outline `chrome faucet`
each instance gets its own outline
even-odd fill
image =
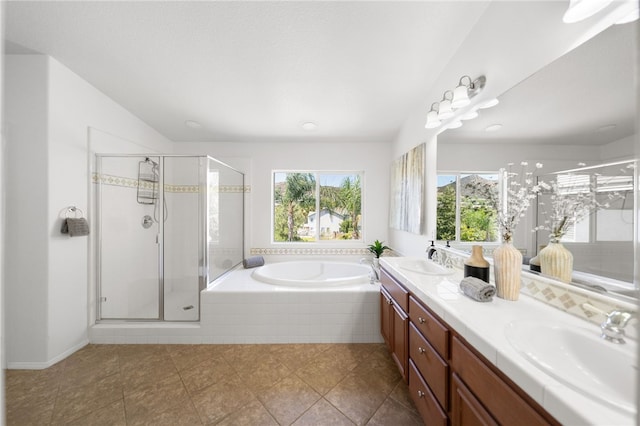
[[[373,263],[373,261],[371,261],[366,258],[362,258],[359,262],[361,264],[367,263],[371,268],[370,279],[370,284],[374,284],[377,281],[379,281],[379,275],[377,270]]]
[[[624,329],[628,322],[634,315],[634,314],[624,311],[614,310],[606,314],[606,319],[600,325],[602,332],[601,337],[605,340],[620,344],[624,344],[625,331]]]

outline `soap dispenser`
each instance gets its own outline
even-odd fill
[[[490,282],[490,269],[489,262],[484,258],[482,246],[478,245],[473,245],[471,256],[464,261],[464,277],[468,277],[470,276],[475,277],[488,283]]]
[[[431,240],[431,244],[428,248],[427,253],[428,259],[432,259],[433,255],[436,251],[436,248],[433,240]]]

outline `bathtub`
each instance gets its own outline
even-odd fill
[[[357,285],[370,282],[371,266],[354,263],[328,261],[287,261],[289,262],[272,263],[255,269],[251,274],[254,279],[264,283],[281,286],[320,289],[328,287]]]
[[[254,269],[244,269],[240,267],[217,280],[201,294],[201,325],[204,343],[378,343],[383,341],[380,332],[380,296],[379,283],[370,284],[370,266],[356,263],[305,260],[273,263]]]

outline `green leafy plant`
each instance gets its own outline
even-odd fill
[[[375,240],[373,244],[368,245],[368,250],[375,255],[376,258],[378,258],[383,254],[385,250],[390,250],[390,247],[387,246],[378,240]]]

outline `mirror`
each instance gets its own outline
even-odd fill
[[[461,128],[447,130],[438,136],[438,169],[452,170],[454,150],[461,150],[460,143],[479,150],[485,147],[485,155],[474,155],[476,171],[488,171],[506,167],[505,156],[517,161],[542,162],[544,179],[561,176],[556,172],[578,169],[581,162],[590,167],[579,172],[596,180],[596,174],[619,177],[619,162],[635,159],[637,155],[635,151],[637,106],[636,80],[639,26],[637,22],[612,26],[545,67],[500,96],[500,105],[480,112],[479,117],[465,122]],[[575,284],[584,283],[595,291],[602,290],[599,283],[601,277],[611,278],[623,283],[620,294],[637,294],[633,289],[634,247],[632,239],[634,234],[623,236],[618,234],[634,228],[626,222],[633,214],[636,202],[631,189],[619,204],[590,216],[588,241],[576,242],[571,250],[574,257]],[[538,247],[548,241],[548,234],[529,232],[537,223],[535,208],[529,221],[519,225],[518,246],[526,250],[526,256],[532,257],[537,253]],[[625,257],[613,259],[605,247],[614,245],[625,253]],[[491,132],[484,129],[498,123],[503,125],[499,131]],[[440,165],[441,149],[446,164]],[[610,221],[611,229],[604,227]],[[620,222],[613,226],[614,218]]]
[[[572,282],[581,284],[592,290],[613,292],[625,295],[638,295],[633,285],[634,267],[634,211],[637,176],[637,161],[622,161],[602,165],[581,168],[540,176],[541,180],[553,188],[554,200],[548,191],[540,194],[536,208],[536,226],[543,228],[536,232],[536,245],[540,248],[547,244],[553,231],[560,236],[559,240],[574,256]]]

